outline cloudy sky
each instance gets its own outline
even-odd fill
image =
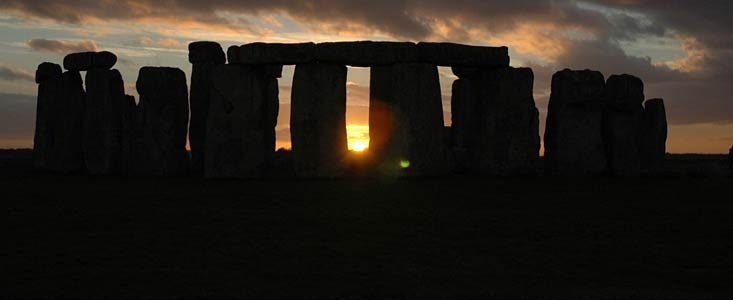
[[[190,76],[191,67],[187,60],[187,43],[198,40],[217,40],[224,47],[257,41],[286,42],[358,40],[445,41],[479,45],[510,47],[511,65],[532,67],[535,73],[534,94],[544,124],[551,74],[564,68],[600,70],[605,75],[628,73],[644,79],[646,98],[665,98],[670,125],[669,152],[724,153],[733,143],[733,101],[729,96],[733,90],[733,1],[641,0],[552,1],[532,0],[495,1],[481,0],[388,0],[352,1],[219,0],[199,1],[153,0],[78,0],[56,1],[2,0],[0,5],[0,148],[32,147],[36,86],[32,78],[37,65],[44,60],[61,64],[65,53],[92,50],[107,50],[118,54],[117,68],[123,73],[127,94],[136,95],[134,83],[140,66],[177,66]],[[368,68],[349,68],[347,122],[353,140],[366,134],[369,72]],[[280,83],[281,114],[277,128],[279,146],[289,146],[288,119],[293,67],[286,67]],[[446,123],[450,123],[450,85],[455,78],[447,68],[440,68]]]

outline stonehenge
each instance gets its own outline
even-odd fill
[[[35,80],[38,85],[38,89],[33,155],[34,167],[38,169],[48,169],[50,160],[52,155],[53,139],[52,131],[54,119],[58,117],[53,110],[54,103],[59,101],[62,96],[62,71],[59,65],[47,62],[38,65],[35,76]]]
[[[571,176],[598,175],[605,171],[606,159],[603,138],[602,122],[605,87],[604,77],[599,71],[583,70],[575,71],[566,69],[556,73],[552,76],[551,91],[548,108],[544,138],[545,156],[545,174],[550,175]]]
[[[659,172],[663,167],[664,160],[666,152],[667,127],[666,114],[663,99],[656,98],[647,100],[644,104],[642,127],[642,141],[641,145],[642,153],[642,170],[651,173]]]
[[[533,175],[536,171],[536,163],[539,158],[540,143],[539,136],[539,112],[535,106],[533,91],[534,74],[530,68],[518,68],[504,67],[495,69],[477,69],[470,72],[462,68],[453,68],[454,74],[460,78],[454,82],[451,105],[454,140],[453,146],[456,157],[456,166],[460,171],[502,176],[511,175]]]
[[[146,151],[146,155],[137,158],[135,163],[140,165],[142,175],[159,176],[184,176],[188,170],[188,155],[186,149],[187,126],[189,120],[188,91],[185,74],[180,69],[164,67],[144,67],[140,69],[136,84],[136,88],[140,97],[140,120],[142,145]]]
[[[626,74],[612,75],[606,80],[606,92],[603,115],[603,136],[607,160],[607,172],[613,175],[622,176],[639,176],[641,171],[642,120],[644,112],[642,105],[644,98],[643,82],[639,78]]]
[[[219,43],[203,41],[205,42],[196,42],[189,44],[189,62],[192,63],[192,68],[190,90],[190,107],[191,113],[189,133],[191,156],[190,170],[193,175],[199,176],[203,175],[205,157],[206,123],[208,116],[210,88],[212,84],[211,80],[213,71],[216,66],[224,64],[226,60],[224,53]]]
[[[316,64],[298,64],[295,69],[294,80],[292,89],[290,127],[292,139],[292,147],[295,171],[298,176],[305,177],[337,177],[343,174],[343,161],[347,153],[346,122],[345,118],[346,110],[346,84],[347,68],[343,65],[324,63]]]
[[[486,47],[446,43],[365,41],[316,43],[251,43],[227,48],[226,55],[218,42],[202,41],[189,44],[190,86],[182,69],[166,67],[142,67],[135,84],[139,99],[126,95],[121,73],[114,69],[117,55],[105,51],[68,54],[63,61],[65,72],[56,64],[42,62],[35,74],[39,87],[33,164],[39,169],[63,173],[83,171],[92,175],[165,176],[202,176],[208,178],[266,178],[274,168],[275,130],[279,113],[279,84],[283,65],[295,65],[291,96],[290,124],[293,174],[302,178],[335,178],[347,176],[346,91],[348,66],[369,67],[369,172],[378,176],[437,176],[457,173],[494,176],[532,176],[540,174],[566,176],[606,175],[615,176],[637,176],[656,173],[663,167],[667,130],[664,102],[660,99],[644,100],[643,81],[631,75],[612,75],[606,80],[599,71],[567,69],[554,73],[544,135],[544,164],[540,164],[540,110],[536,107],[533,93],[534,77],[532,69],[511,67],[507,47]],[[451,126],[445,127],[438,66],[450,67],[455,76],[450,97]],[[80,71],[87,72],[83,83]],[[190,156],[185,146],[189,138]]]

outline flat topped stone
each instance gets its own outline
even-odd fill
[[[431,63],[443,66],[475,66],[498,67],[509,66],[510,60],[507,47],[496,47],[474,46],[451,43],[436,43],[422,42],[417,44],[417,48],[419,55],[419,60],[423,62]]]
[[[396,63],[417,62],[418,58],[416,44],[409,42],[394,42],[372,41],[359,41],[355,42],[338,42],[318,43],[316,49],[316,60],[320,62],[338,63],[348,65],[364,67],[386,65],[391,65]]]
[[[508,47],[495,47],[473,46],[449,43],[422,43],[383,41],[350,41],[348,42],[304,43],[287,44],[273,43],[254,43],[230,47],[227,52],[228,59],[230,64],[271,64],[276,65],[321,62],[341,64],[361,67],[382,66],[391,65],[399,63],[426,63],[445,66],[503,67],[509,65]]]
[[[599,71],[585,70],[575,70],[565,69],[555,73],[552,78],[552,93],[557,96],[554,97],[556,105],[562,105],[570,103],[597,102],[601,102],[605,89],[605,82],[603,74]]]
[[[232,46],[228,49],[227,54],[228,60],[230,64],[276,64],[274,65],[306,63],[314,61],[314,57],[316,46],[314,43],[294,43],[290,44],[282,43],[252,43],[239,46]]]
[[[645,99],[643,82],[640,78],[626,74],[620,75],[613,75],[609,77],[606,83],[606,105],[610,108],[623,111],[635,111],[640,110],[641,106]]]
[[[57,64],[52,63],[48,62],[42,62],[38,67],[36,71],[35,77],[35,81],[39,84],[49,79],[54,78],[59,78],[62,74],[61,67]]]
[[[198,42],[193,42],[188,45],[189,53],[189,62],[193,63],[212,62],[218,64],[222,64],[226,62],[225,55],[221,46],[219,43],[208,41],[196,41]]]
[[[185,73],[181,70],[177,68],[165,67],[151,67],[147,66],[140,69],[136,83],[136,88],[139,94],[158,94],[168,92],[160,89],[168,86],[172,81],[176,84],[181,83],[185,84],[186,80]]]
[[[117,58],[115,54],[107,51],[103,51],[101,52],[93,52],[73,53],[66,56],[63,63],[65,69],[70,70],[86,71],[93,68],[106,69],[111,69],[115,65]]]

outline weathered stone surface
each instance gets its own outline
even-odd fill
[[[316,45],[313,43],[296,43],[292,44],[270,43],[251,43],[240,46],[231,46],[227,51],[227,56],[229,64],[272,64],[277,65],[307,63],[315,61],[315,53]]]
[[[590,70],[576,71],[565,69],[554,74],[552,78],[552,88],[545,130],[545,172],[550,175],[562,175],[566,176],[596,174],[602,173],[606,165],[602,133],[602,118],[605,83],[603,75],[599,72]]]
[[[85,93],[81,76],[78,71],[68,71],[63,73],[61,80],[61,88],[60,95],[52,105],[53,123],[51,131],[53,132],[52,160],[50,162],[50,167],[54,172],[66,174],[80,172],[84,167],[82,140],[83,134],[84,107]]]
[[[417,49],[415,43],[405,42],[387,42],[360,41],[356,42],[334,42],[317,44],[316,60],[320,62],[325,62],[350,65],[362,67],[391,65],[396,63],[413,62],[417,62]]]
[[[212,83],[212,73],[216,66],[221,65],[225,62],[224,53],[218,43],[210,42],[197,42],[189,44],[189,60],[193,63],[192,68],[190,94],[190,99],[191,115],[189,140],[190,138],[191,158],[190,169],[192,175],[199,176],[203,176],[205,157],[206,123],[208,115],[210,91]]]
[[[292,151],[296,175],[303,177],[335,177],[343,175],[344,161],[347,150],[347,142],[345,116],[346,110],[346,89],[347,69],[344,65],[320,63],[318,64],[300,64],[296,66],[292,88],[290,125],[292,144]]]
[[[90,174],[99,175],[120,174],[123,167],[120,162],[122,155],[122,125],[125,102],[124,83],[119,71],[95,68],[87,71],[85,79],[86,88],[83,145],[85,166]]]
[[[208,41],[200,41],[196,42],[193,42],[188,45],[189,53],[189,63],[207,63],[209,62],[217,64],[224,64],[226,61],[225,55],[222,48],[219,43]]]
[[[155,176],[180,176],[186,174],[188,167],[188,155],[185,147],[186,143],[189,110],[188,105],[188,94],[185,73],[179,69],[163,67],[142,67],[139,72],[136,87],[139,95],[143,126],[143,145],[147,150],[147,154],[140,163],[146,169],[145,174]]]
[[[472,66],[495,67],[504,67],[509,66],[510,60],[507,47],[491,47],[473,46],[450,43],[436,43],[422,42],[417,44],[420,62],[427,62],[443,66]]]
[[[205,176],[211,178],[257,178],[263,176],[270,159],[274,150],[274,125],[277,113],[273,105],[273,89],[276,85],[273,78],[262,75],[262,69],[252,66],[222,65],[216,67],[212,74],[212,85],[206,136]]]
[[[372,68],[370,91],[370,149],[383,172],[396,175],[433,175],[446,172],[447,160],[443,140],[443,121],[442,104],[437,69],[434,64],[404,63],[388,67]]]
[[[533,84],[533,74],[530,68],[508,68],[485,69],[473,77],[457,79],[453,84],[452,113],[455,136],[453,149],[457,160],[458,171],[470,171],[493,175],[530,175],[535,174],[540,145],[538,127],[538,111],[535,106],[532,90]]]
[[[86,71],[94,68],[103,69],[111,69],[115,65],[117,58],[115,54],[105,51],[100,52],[93,52],[73,53],[65,56],[64,61],[64,68],[68,70]]]
[[[651,173],[659,172],[663,168],[666,152],[667,127],[666,114],[663,99],[648,99],[644,104],[643,124],[642,159],[642,169]]]
[[[44,62],[39,65],[36,71],[35,76],[35,83],[39,84],[49,79],[55,79],[60,77],[62,73],[61,67],[57,64],[52,63],[48,62]]]
[[[36,118],[34,139],[33,154],[34,167],[38,169],[47,169],[52,158],[53,149],[53,133],[54,117],[59,115],[52,110],[62,96],[62,75],[60,66],[48,62],[44,62],[38,66],[36,73],[36,82],[39,83],[38,90],[36,110]]]
[[[603,138],[605,146],[607,169],[612,175],[621,176],[639,176],[641,166],[641,151],[643,110],[642,103],[644,101],[643,84],[640,79],[631,75],[611,75],[606,82],[606,92],[603,119]]]

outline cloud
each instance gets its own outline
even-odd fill
[[[182,44],[177,40],[170,38],[165,38],[157,40],[148,37],[144,37],[140,39],[139,44],[143,46],[153,46],[163,48],[169,48],[173,49],[182,47]]]
[[[24,69],[13,66],[5,65],[0,64],[0,80],[4,80],[11,81],[21,80],[34,81],[35,79],[34,74]]]
[[[90,40],[72,41],[53,40],[53,39],[36,38],[28,41],[27,44],[33,50],[41,52],[50,52],[64,54],[79,52],[96,51],[98,49],[94,41]]]

